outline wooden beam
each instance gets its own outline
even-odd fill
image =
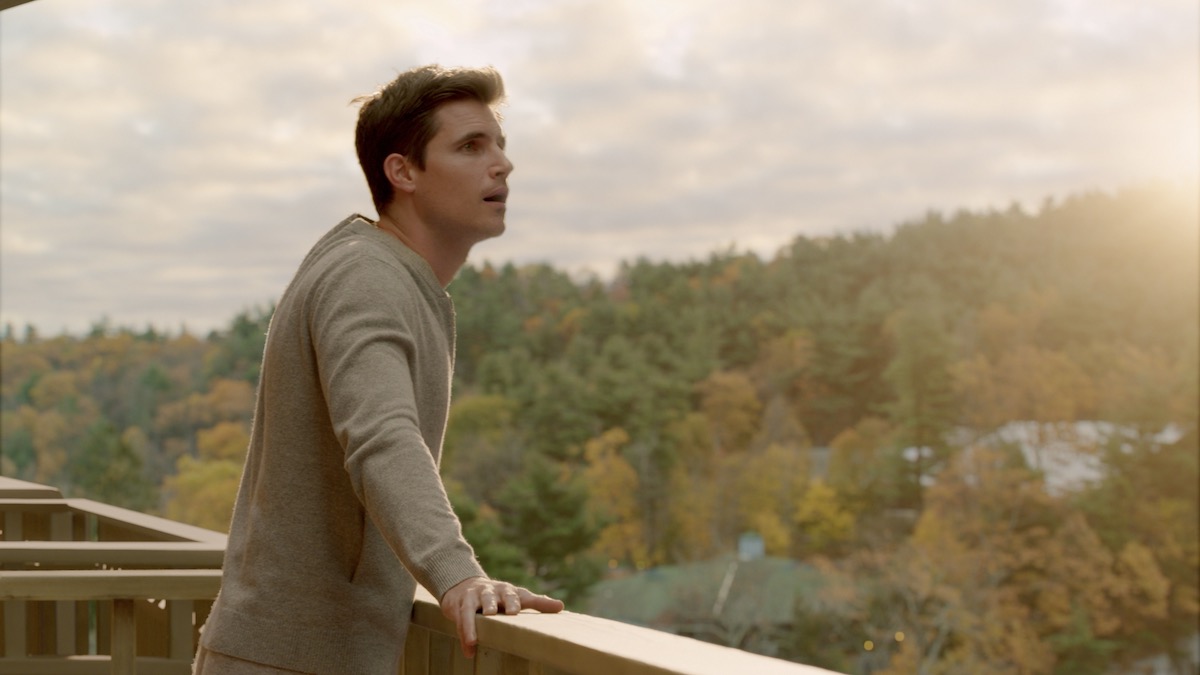
[[[193,627],[194,601],[189,600],[177,599],[168,603],[170,633],[169,638],[169,655],[171,659],[190,661],[194,658],[196,647],[193,643],[194,625]]]
[[[410,625],[403,652],[401,672],[405,675],[430,675],[430,633],[427,629],[414,625]]]
[[[135,599],[118,599],[113,601],[111,649],[112,655],[110,672],[114,675],[136,675],[136,645],[137,629]]]
[[[59,657],[39,656],[17,659],[0,659],[0,675],[108,675],[111,670],[111,657],[107,655],[82,655],[63,658]],[[137,662],[138,675],[192,675],[191,661],[177,661],[156,657],[138,657]]]
[[[20,564],[25,565],[36,563],[51,567],[92,567],[96,565],[158,567],[185,567],[198,568],[219,567],[223,564],[224,545],[205,542],[98,542],[82,541],[66,542],[24,541],[12,542],[2,541],[0,545],[0,564]]]
[[[24,512],[33,513],[53,513],[72,511],[94,516],[101,522],[134,532],[152,541],[181,541],[204,542],[225,546],[228,536],[222,533],[86,499],[32,499],[0,498],[0,511],[7,514]],[[14,539],[6,534],[5,539],[10,541]]]
[[[7,498],[36,499],[61,499],[62,495],[59,489],[53,487],[6,477],[0,475],[0,497]],[[0,10],[22,3],[18,2],[14,3],[9,0],[0,0]]]
[[[55,603],[56,628],[55,645],[55,654],[62,656],[67,656],[75,653],[76,634],[75,611],[76,604],[74,600],[60,600]],[[51,516],[51,539],[56,541],[65,542],[72,540],[73,530],[73,515],[69,512],[56,513]]]
[[[27,654],[26,601],[15,601],[2,602],[4,617],[4,658],[24,658]],[[19,542],[23,537],[23,514],[19,511],[6,511],[0,510],[3,516],[3,541],[8,542]],[[0,575],[8,575],[6,571],[0,573]],[[0,570],[4,565],[0,563]]]
[[[476,620],[479,648],[476,658],[476,673],[508,673],[516,670],[571,673],[575,675],[608,675],[612,673],[627,673],[639,675],[725,675],[729,673],[754,673],[758,675],[832,675],[831,671],[763,656],[649,629],[576,613],[545,614],[524,612],[513,616],[478,616]],[[412,626],[421,626],[434,633],[454,635],[454,625],[442,615],[438,604],[427,591],[418,587]]]
[[[0,575],[0,600],[116,600],[133,598],[172,599],[214,599],[220,587],[221,569],[184,569],[180,570],[79,570],[7,571]]]
[[[227,541],[226,534],[131,510],[85,499],[67,499],[69,506],[76,511],[97,516],[102,521],[106,521],[118,526],[142,532],[155,539],[203,542],[225,546]]]
[[[0,498],[0,512],[7,514],[14,514],[18,516],[22,513],[49,513],[60,512],[70,510],[66,499],[32,498]]]

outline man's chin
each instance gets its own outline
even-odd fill
[[[498,223],[490,223],[475,230],[475,239],[474,243],[478,243],[501,236],[506,230],[506,224],[502,221]]]

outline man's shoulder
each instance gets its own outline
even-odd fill
[[[302,264],[299,272],[316,271],[322,275],[336,269],[344,273],[370,275],[381,274],[402,279],[411,278],[412,274],[402,259],[389,249],[386,241],[370,221],[361,216],[353,216],[333,228],[314,245]]]

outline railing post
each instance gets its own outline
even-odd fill
[[[112,602],[112,622],[110,642],[111,646],[111,675],[134,675],[136,671],[136,614],[135,599],[117,599]]]
[[[194,602],[190,600],[169,600],[168,605],[170,630],[169,641],[169,655],[171,659],[191,661],[195,654],[195,646],[193,642],[193,630]]]
[[[67,600],[55,602],[56,628],[56,646],[55,653],[61,657],[76,654],[76,601]],[[73,539],[72,515],[69,511],[51,514],[50,531],[52,541],[69,541]]]
[[[402,671],[403,675],[426,675],[430,674],[429,659],[430,631],[422,627],[410,624],[403,654]]]
[[[5,652],[3,656],[11,658],[23,658],[27,656],[26,625],[26,602],[18,600],[3,601],[4,621]],[[23,537],[23,512],[18,509],[4,511],[3,536],[4,541],[21,541]]]

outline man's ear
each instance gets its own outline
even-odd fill
[[[393,152],[385,158],[383,165],[384,173],[395,190],[399,192],[411,193],[415,188],[414,175],[414,168],[405,156]]]

